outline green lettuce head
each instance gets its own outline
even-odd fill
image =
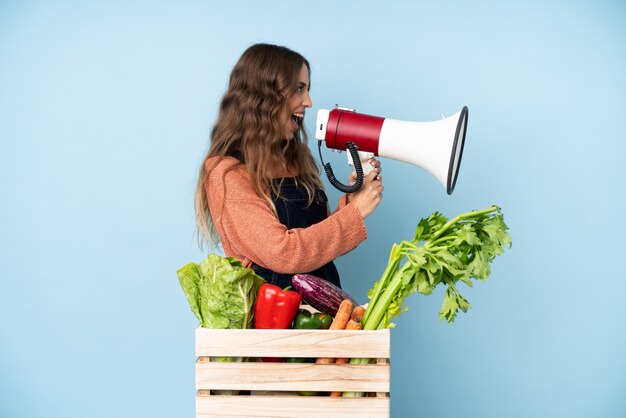
[[[239,260],[229,257],[222,257],[215,254],[210,254],[199,265],[193,262],[186,265],[177,271],[178,279],[190,305],[191,310],[199,320],[201,327],[223,329],[239,329],[252,328],[253,313],[258,289],[264,280],[251,269],[244,268]]]

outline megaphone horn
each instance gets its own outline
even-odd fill
[[[336,108],[330,111],[325,109],[318,110],[316,128],[316,137],[321,154],[321,142],[325,141],[327,147],[336,150],[347,150],[357,172],[357,185],[347,186],[335,179],[330,164],[325,164],[324,168],[331,184],[343,192],[352,193],[359,190],[370,165],[362,163],[372,156],[386,157],[405,162],[423,168],[442,183],[448,194],[452,194],[455,187],[461,162],[466,135],[468,116],[468,109],[465,105],[462,110],[451,116],[440,120],[428,122],[417,122],[397,120],[358,113],[351,109],[343,108]]]

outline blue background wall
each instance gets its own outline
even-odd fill
[[[347,290],[361,300],[385,267],[391,244],[413,235],[417,221],[437,209],[450,216],[494,203],[502,206],[515,246],[494,262],[491,279],[463,292],[474,307],[450,326],[437,320],[443,289],[428,297],[414,295],[392,334],[392,413],[398,417],[626,417],[626,352],[623,195],[626,157],[626,44],[626,5],[617,1],[504,2],[483,0],[380,4],[376,2],[252,2],[221,5],[198,1],[118,3],[3,1],[0,10],[0,417],[192,417],[194,412],[193,330],[196,324],[174,274],[183,264],[204,258],[194,239],[193,197],[197,170],[207,148],[209,132],[232,65],[247,46],[258,41],[284,44],[304,54],[312,63],[313,108],[305,120],[312,127],[317,108],[343,104],[365,113],[416,121],[434,120],[470,106],[468,138],[457,189],[451,197],[422,169],[383,159],[386,193],[378,211],[367,220],[369,240],[338,261]],[[327,157],[345,177],[344,157],[326,152]]]

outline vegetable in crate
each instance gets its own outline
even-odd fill
[[[296,291],[300,293],[305,301],[314,308],[333,317],[336,315],[342,300],[347,299],[351,301],[356,307],[358,304],[352,297],[340,288],[329,282],[321,278],[307,274],[295,274],[292,279],[292,283]]]
[[[291,327],[299,308],[303,297],[298,293],[287,289],[282,289],[278,286],[268,283],[264,283],[259,289],[255,310],[254,327],[257,329],[287,329]],[[281,362],[281,358],[274,357],[272,358],[262,358],[266,362]]]
[[[221,329],[243,329],[252,327],[254,308],[259,287],[264,283],[264,279],[254,273],[252,269],[243,268],[241,261],[228,257],[222,257],[215,254],[210,254],[199,265],[193,262],[186,265],[177,271],[179,282],[189,302],[191,309],[199,320],[202,327]]]
[[[322,323],[321,329],[329,329],[333,321],[333,317],[329,315],[322,312],[317,312],[313,314],[312,313],[312,317],[318,320]]]
[[[299,309],[293,324],[293,329],[305,329],[309,330],[314,329],[327,329],[330,324],[327,326],[321,321],[319,314],[316,318],[317,313],[314,315],[309,311],[305,309]],[[286,358],[284,362],[291,363],[311,363],[315,362],[315,358],[293,357],[291,358]],[[319,393],[316,391],[296,391],[301,396],[313,396]],[[325,317],[330,318],[332,320],[327,314]]]
[[[302,298],[298,292],[292,291],[287,288],[283,290],[278,286],[264,282],[259,288],[255,310],[254,328],[261,329],[286,329],[291,328],[292,323],[298,312]]]
[[[295,319],[293,329],[328,329],[332,320],[332,319],[329,315],[325,315],[330,321],[327,320],[324,322],[318,317],[313,314],[309,311],[305,309],[300,309]],[[327,323],[328,326],[323,326]]]
[[[459,280],[472,288],[472,279],[486,280],[490,274],[490,264],[496,256],[504,252],[504,246],[511,246],[512,242],[500,208],[495,205],[482,210],[477,210],[459,215],[450,221],[439,212],[435,212],[425,219],[420,220],[414,238],[410,241],[404,241],[392,247],[388,265],[381,278],[368,293],[370,300],[368,307],[363,317],[363,328],[372,330],[393,327],[391,320],[407,309],[402,303],[409,294],[419,292],[428,296],[439,284],[447,287],[439,316],[450,323],[454,321],[459,310],[467,312],[471,305],[460,293],[457,287]]]
[[[202,327],[221,329],[243,329],[252,328],[254,308],[259,287],[264,283],[264,279],[254,273],[252,269],[243,268],[242,263],[238,260],[228,257],[222,257],[215,254],[210,254],[199,265],[193,262],[186,265],[177,271],[178,279],[193,312],[199,320]],[[242,358],[221,357],[211,359],[224,362],[235,361],[242,361]],[[222,394],[229,394],[238,393],[238,391],[218,391]]]
[[[394,327],[392,320],[407,309],[403,304],[408,295],[417,292],[428,295],[439,285],[446,286],[443,303],[439,313],[440,319],[452,323],[460,310],[467,312],[471,305],[460,293],[457,287],[459,280],[472,288],[472,279],[486,280],[490,274],[490,264],[496,256],[504,252],[504,246],[512,246],[512,240],[499,207],[494,205],[485,209],[468,212],[457,216],[450,221],[438,211],[419,221],[413,240],[393,245],[387,266],[382,276],[368,292],[370,301],[362,319],[362,327],[366,330],[375,330]],[[351,359],[350,364],[366,364],[370,359]],[[344,396],[358,396],[358,393],[344,393]]]
[[[303,309],[299,309],[293,324],[293,329],[303,329],[307,330],[318,329],[328,329],[334,319],[328,315],[318,312],[312,314],[309,310]],[[300,357],[298,358],[288,358],[284,361],[291,363],[316,362],[314,358],[306,358]]]
[[[352,301],[348,299],[344,299],[341,303],[337,312],[328,330],[342,330],[346,328],[346,326],[350,320],[354,305]],[[335,358],[317,358],[316,364],[330,364],[335,362]]]

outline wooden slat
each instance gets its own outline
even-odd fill
[[[328,364],[324,365],[317,365],[313,363],[274,363],[252,362],[241,363],[231,362],[210,362],[201,357],[196,364],[196,389],[238,390],[297,391],[339,391],[362,392],[390,392],[390,368],[389,364],[345,365]]]
[[[380,359],[376,359],[377,366],[378,365],[388,365],[389,363],[389,359],[379,358]],[[389,390],[385,390],[387,391],[380,391],[376,393],[376,396],[379,397],[388,397],[389,395]]]
[[[310,418],[360,418],[364,417],[373,418],[389,418],[390,398],[335,398],[316,396],[312,397],[300,396],[225,396],[221,395],[205,396],[198,395],[196,399],[196,418],[223,417],[238,417],[243,418],[254,417],[277,418],[295,417]]]
[[[361,358],[390,358],[390,334],[388,329],[376,331],[357,331],[341,330],[337,331],[319,330],[263,330],[251,329],[243,330],[221,329],[209,329],[198,327],[196,331],[196,356],[261,357],[334,357]]]

